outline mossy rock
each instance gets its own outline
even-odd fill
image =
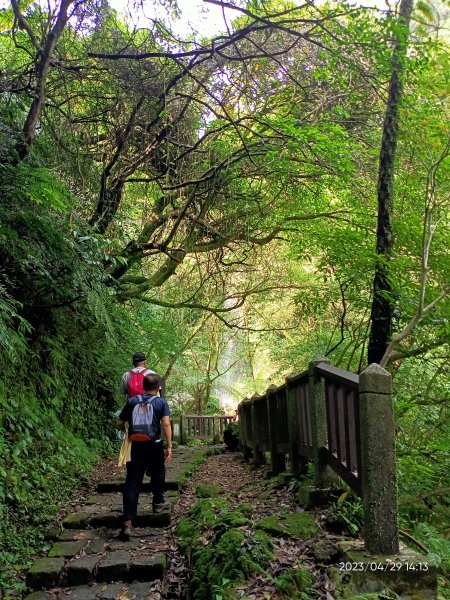
[[[350,596],[347,600],[389,600],[387,599],[393,600],[399,597],[397,595],[396,593],[387,591],[388,592],[384,592],[377,593],[371,593],[359,594]]]
[[[290,599],[301,600],[308,598],[308,592],[313,584],[313,580],[310,571],[304,568],[298,568],[296,569],[291,569],[275,579],[275,583],[278,589]]]
[[[334,541],[327,539],[321,539],[313,545],[313,551],[317,562],[321,564],[330,564],[337,561],[341,553],[338,546]]]
[[[226,528],[237,528],[251,523],[250,519],[244,515],[240,512],[236,510],[237,511],[226,512],[222,515],[221,522]]]
[[[200,500],[189,513],[190,518],[198,524],[198,526],[208,526],[210,527],[216,524],[222,513],[228,508],[228,504],[226,500],[217,498],[211,499],[205,499]]]
[[[212,548],[206,547],[194,552],[193,557],[193,563],[194,567],[190,583],[189,591],[188,600],[203,600],[210,597],[211,588],[209,572],[214,560],[214,554]]]
[[[307,539],[313,536],[318,531],[319,527],[310,514],[300,512],[267,516],[256,523],[256,528],[260,529],[274,536],[279,537],[286,536],[298,539]]]
[[[271,538],[262,531],[257,532],[251,538],[247,538],[242,531],[233,529],[224,533],[214,548],[206,547],[196,550],[193,555],[193,562],[194,568],[190,587],[189,600],[205,600],[213,597],[213,590],[215,591],[214,595],[221,595],[225,599],[234,600],[232,586],[221,587],[221,582],[226,581],[231,584],[244,581],[252,574],[256,572],[263,572],[267,563],[273,556],[273,544]]]
[[[270,536],[261,531],[257,531],[250,538],[246,538],[242,531],[236,530],[230,530],[221,537],[215,548],[217,558],[222,564],[222,569],[221,576],[233,580],[240,579],[243,575],[245,579],[253,573],[258,572],[263,572],[263,568],[273,555],[273,543]]]
[[[193,520],[186,517],[181,517],[175,531],[176,534],[179,539],[179,545],[180,549],[184,552],[189,548],[195,546],[200,534],[198,526]]]
[[[251,515],[253,512],[253,505],[249,502],[243,502],[236,507],[236,512],[238,512],[245,515]]]
[[[366,579],[364,582],[365,592],[360,592],[359,583],[352,578],[349,581],[349,573],[338,569],[337,567],[330,567],[327,571],[329,578],[334,583],[335,596],[342,600],[399,600],[399,596],[395,592],[388,588],[383,586],[380,582],[374,579],[370,580]]]
[[[223,493],[221,488],[219,486],[211,485],[198,485],[196,488],[196,493],[198,497],[203,498],[212,498],[217,497]]]

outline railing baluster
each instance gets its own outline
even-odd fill
[[[296,393],[298,405],[299,425],[299,432],[300,442],[302,445],[306,445],[307,433],[307,426],[305,412],[305,389],[303,385],[299,385],[296,390]]]
[[[336,406],[338,418],[338,442],[337,446],[338,452],[338,457],[340,461],[343,465],[347,466],[346,445],[346,434],[345,411],[345,407],[344,388],[340,385],[338,385],[336,393]]]
[[[328,431],[328,447],[331,453],[337,456],[337,437],[338,439],[337,422],[336,408],[335,399],[335,387],[334,383],[328,382],[326,384],[327,419]]]
[[[306,383],[302,384],[303,393],[305,408],[306,434],[305,438],[307,446],[312,446],[312,441],[311,418],[311,412],[310,401],[308,393],[308,389]]]
[[[359,423],[356,418],[355,395],[354,389],[353,390],[348,391],[348,415],[349,437],[349,468],[354,475],[358,476],[359,472],[359,468],[357,454],[357,428],[359,428]]]

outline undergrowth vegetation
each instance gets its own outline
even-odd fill
[[[120,374],[127,365],[132,347],[132,326],[127,314],[112,303],[101,265],[103,250],[97,239],[82,230],[71,211],[74,199],[47,173],[39,186],[44,171],[29,167],[3,172],[0,212],[0,344],[2,375],[0,386],[0,586],[14,585],[16,573],[24,568],[33,554],[41,547],[45,530],[53,521],[64,500],[83,480],[103,451],[109,451],[114,438],[113,417],[116,406],[114,394]],[[42,193],[56,201],[50,206],[39,201]]]

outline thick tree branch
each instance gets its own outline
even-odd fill
[[[52,55],[56,45],[63,32],[68,19],[68,9],[74,0],[61,0],[61,3],[55,24],[48,34],[43,47],[42,51],[39,51],[39,57],[35,68],[36,78],[36,83],[34,91],[34,97],[23,127],[23,140],[16,145],[16,151],[19,159],[14,162],[21,161],[26,157],[35,137],[37,127],[45,101],[47,77],[48,70],[52,59]]]

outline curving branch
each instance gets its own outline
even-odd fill
[[[450,135],[440,155],[437,159],[430,167],[428,171],[425,195],[425,204],[422,243],[421,270],[421,278],[418,299],[418,304],[416,313],[412,319],[405,325],[401,331],[394,336],[385,351],[380,362],[380,366],[386,366],[393,358],[393,352],[398,345],[408,336],[419,322],[442,300],[450,294],[450,286],[445,286],[439,295],[432,301],[425,306],[425,298],[427,286],[428,274],[428,267],[431,244],[437,227],[438,220],[434,221],[434,215],[435,211],[441,204],[435,199],[436,181],[436,174],[439,168],[450,154]]]

